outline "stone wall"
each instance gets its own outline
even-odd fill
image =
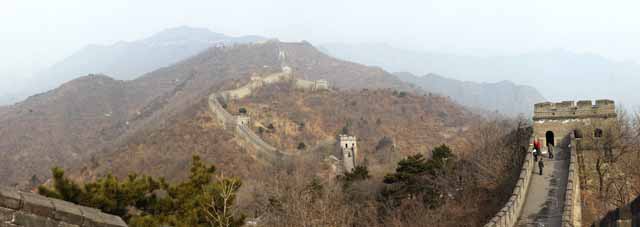
[[[635,227],[640,226],[640,196],[635,199],[635,200],[628,204],[622,207],[616,209],[609,212],[600,220],[596,222],[591,225],[593,227]]]
[[[214,114],[216,118],[226,130],[233,130],[234,134],[241,138],[249,145],[253,146],[256,150],[261,158],[268,160],[275,161],[281,158],[284,153],[279,152],[276,148],[268,144],[252,131],[247,125],[242,124],[248,122],[248,116],[243,122],[242,117],[239,118],[230,114],[222,105],[219,101],[229,98],[233,98],[237,96],[230,97],[226,91],[218,93],[214,93],[210,95],[208,100],[209,108]],[[282,78],[282,74],[271,75],[270,83],[278,80],[273,78]],[[289,70],[286,74],[290,74]]]
[[[227,129],[228,128],[234,128],[236,124],[236,120],[235,117],[230,114],[221,104],[219,100],[219,99],[223,99],[219,94],[215,93],[209,96],[208,105],[209,103],[209,108],[214,114],[218,121],[222,124],[223,128]]]
[[[340,150],[343,155],[343,167],[345,172],[352,172],[356,166],[357,154],[358,156],[357,147],[357,140],[355,136],[351,136],[342,134],[339,137],[339,144]]]
[[[577,104],[572,101],[565,101],[557,103],[546,102],[535,104],[533,120],[534,138],[538,138],[544,146],[547,144],[546,133],[550,131],[553,133],[554,141],[549,141],[556,145],[560,143],[562,139],[577,131],[584,133],[591,133],[596,128],[605,128],[609,125],[614,124],[617,116],[614,102],[610,100],[597,100],[594,106],[590,100],[578,101]]]
[[[261,87],[271,84],[284,81],[291,80],[293,79],[292,74],[292,70],[288,67],[284,66],[282,72],[271,74],[267,76],[263,77],[252,77],[249,83],[239,88],[234,89],[221,92],[219,95],[226,99],[241,99],[250,95],[251,95],[254,90]]]
[[[225,129],[233,129],[235,134],[242,138],[249,144],[253,146],[258,152],[258,154],[270,160],[281,158],[285,153],[279,152],[278,149],[265,142],[246,125],[244,123],[248,122],[248,118],[236,117],[230,114],[221,104],[219,100],[240,99],[249,96],[256,89],[271,84],[293,80],[294,85],[300,88],[314,90],[319,90],[328,89],[328,82],[325,80],[310,81],[299,79],[294,79],[291,68],[283,65],[282,72],[271,74],[265,77],[252,77],[249,83],[239,88],[211,94],[208,101],[209,108],[214,114],[218,121],[222,124]]]
[[[555,103],[548,102],[538,103],[534,105],[534,120],[547,119],[567,119],[590,118],[615,117],[616,113],[615,108],[615,102],[611,100],[596,100],[595,105],[589,99],[576,102],[572,101],[566,101]]]
[[[526,156],[521,168],[520,175],[512,194],[508,201],[504,206],[484,227],[513,227],[517,222],[523,207],[528,192],[532,174],[534,170],[534,161],[531,152],[527,152]],[[530,145],[528,151],[532,151],[532,145]]]
[[[0,187],[0,227],[126,227],[127,225],[120,217],[103,213],[97,209],[76,205],[65,201],[49,198],[32,193],[18,191],[10,188]]]
[[[295,79],[295,83],[294,84],[296,88],[301,89],[316,91],[323,90],[328,90],[329,88],[328,82],[325,80],[318,80],[310,81],[312,80]]]
[[[579,174],[580,174],[578,165],[577,146],[575,135],[572,132],[571,136],[570,149],[570,159],[569,172],[567,184],[565,193],[565,197],[562,220],[564,227],[580,227],[582,218],[581,211],[581,202],[580,187]]]

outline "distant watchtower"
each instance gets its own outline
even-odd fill
[[[565,101],[557,103],[546,102],[535,104],[533,120],[534,137],[541,141],[542,145],[550,144],[555,146],[572,133],[574,133],[577,139],[590,132],[589,136],[598,137],[602,137],[603,129],[610,125],[615,124],[617,116],[614,101],[610,100],[596,100],[595,105],[589,100],[578,101],[577,104],[573,101]]]
[[[343,158],[343,163],[345,172],[352,172],[356,165],[357,149],[356,137],[355,136],[343,135],[339,135],[339,144],[342,152]]]

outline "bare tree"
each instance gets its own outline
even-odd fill
[[[595,173],[597,180],[597,196],[599,204],[598,213],[602,214],[612,208],[621,206],[629,202],[633,196],[637,195],[639,189],[633,185],[637,185],[639,170],[636,163],[640,160],[638,153],[639,130],[638,115],[636,112],[632,117],[627,113],[624,108],[618,108],[617,118],[609,121],[595,122],[580,129],[583,133],[583,139],[579,142],[580,158],[586,160],[581,160],[582,165],[591,165],[592,173]],[[585,177],[589,178],[589,171],[580,173]],[[582,181],[583,184],[588,181]]]
[[[212,227],[230,227],[241,226],[243,222],[243,218],[238,218],[234,216],[234,212],[232,208],[235,198],[237,190],[240,188],[241,184],[239,180],[234,178],[226,178],[222,175],[220,175],[217,183],[211,188],[206,188],[204,189],[207,202],[203,204],[207,220]]]

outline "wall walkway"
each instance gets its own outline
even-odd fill
[[[323,87],[319,88],[314,85],[318,82],[298,79],[293,79],[291,69],[288,67],[284,66],[282,72],[275,73],[262,78],[253,78],[248,84],[236,89],[219,92],[211,94],[208,99],[209,109],[213,112],[217,119],[223,126],[226,129],[234,131],[235,135],[239,137],[252,146],[258,151],[258,155],[269,160],[276,161],[289,153],[280,152],[276,147],[272,146],[263,140],[248,127],[244,125],[240,125],[236,123],[236,117],[232,115],[224,108],[220,102],[220,100],[238,99],[246,97],[252,93],[257,88],[274,83],[293,80],[294,84],[298,87],[304,89],[328,89],[328,87]],[[299,81],[303,84],[314,84],[312,87],[300,85]]]
[[[503,208],[490,220],[491,221],[484,226],[487,227],[509,227],[514,226],[517,222],[521,212],[524,206],[526,197],[529,190],[531,178],[533,171],[534,167],[534,163],[533,158],[530,152],[528,152],[522,165],[518,181],[514,189],[510,198]]]
[[[511,197],[505,205],[485,227],[541,226],[550,227],[561,226],[566,227],[581,226],[581,205],[579,181],[579,169],[577,163],[575,138],[571,135],[571,145],[566,147],[558,147],[554,159],[548,159],[545,154],[543,172],[540,176],[537,163],[534,162],[532,155],[528,153],[521,169],[521,174]]]
[[[0,227],[126,227],[126,224],[120,217],[104,213],[96,209],[82,206],[60,200],[50,198],[31,193],[18,191],[10,188],[0,187]]]

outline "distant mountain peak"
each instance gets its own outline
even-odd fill
[[[208,49],[217,43],[232,44],[254,43],[265,40],[264,37],[252,35],[235,37],[213,32],[206,28],[181,26],[166,29],[140,40],[132,41],[120,41],[110,45],[100,45],[94,44],[88,45],[36,75],[31,83],[34,85],[19,92],[24,95],[16,100],[31,95],[45,92],[83,75],[99,73],[109,75],[118,80],[130,80],[157,69],[168,66],[193,56]],[[12,99],[7,101],[1,100],[9,103],[17,101]]]
[[[184,26],[180,26],[163,30],[141,41],[141,42],[150,44],[180,42],[180,43],[193,42],[212,42],[232,38],[220,33],[213,32],[206,28],[200,28]]]

